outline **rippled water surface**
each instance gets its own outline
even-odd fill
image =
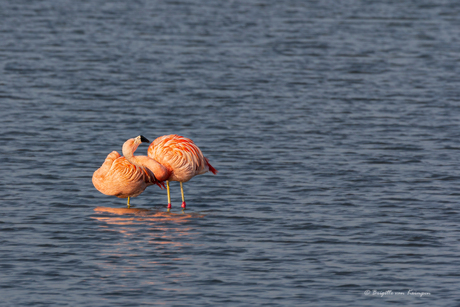
[[[459,306],[460,228],[459,224],[460,144],[460,6],[457,1],[198,1],[102,1],[0,1],[0,167],[0,296],[4,306],[364,306],[408,305]],[[200,175],[184,185],[189,210],[181,214],[179,183],[172,183],[173,213],[166,213],[166,192],[153,185],[132,201],[134,208],[126,209],[126,200],[101,194],[92,185],[91,176],[112,150],[120,151],[124,140],[142,134],[151,139],[172,132],[192,138],[220,173]],[[146,154],[147,145],[141,145],[137,154]]]

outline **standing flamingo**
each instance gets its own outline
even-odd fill
[[[92,179],[93,184],[97,190],[106,195],[112,195],[121,198],[128,198],[127,205],[129,209],[130,206],[130,198],[138,196],[150,185],[156,184],[162,188],[164,187],[164,183],[157,180],[153,171],[142,162],[150,159],[146,156],[134,156],[133,154],[141,142],[150,142],[144,136],[139,136],[134,139],[129,139],[124,143],[122,151],[124,156],[120,156],[118,152],[114,151],[109,154],[100,168],[94,172]]]
[[[170,190],[169,181],[180,181],[182,200],[182,207],[185,211],[186,206],[183,188],[183,183],[188,181],[193,177],[211,171],[214,175],[218,171],[211,166],[207,158],[203,156],[201,151],[192,140],[178,135],[166,135],[158,138],[151,143],[148,149],[148,157],[158,162],[164,169],[162,174],[154,172],[155,176],[161,181],[166,180],[168,200],[168,213],[171,208]]]

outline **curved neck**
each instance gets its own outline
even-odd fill
[[[153,172],[154,175],[157,180],[162,181],[166,180],[169,178],[170,172],[168,169],[153,159],[152,159],[147,156],[133,156],[135,163],[132,163],[146,168]]]
[[[124,157],[131,163],[139,167],[146,168],[153,172],[157,180],[162,181],[166,180],[169,176],[170,172],[162,165],[153,159],[146,156],[134,156],[134,153],[138,147],[140,143],[133,139],[130,139],[124,143],[122,150]]]
[[[134,139],[129,139],[123,144],[122,151],[124,157],[131,163],[136,165],[135,161],[134,160],[134,153],[137,149],[139,145]]]

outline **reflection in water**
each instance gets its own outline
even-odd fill
[[[188,273],[178,272],[172,268],[182,262],[193,262],[188,248],[194,247],[196,233],[193,220],[205,216],[197,213],[169,213],[152,209],[96,207],[94,210],[96,214],[92,218],[100,222],[98,234],[103,240],[99,246],[99,250],[94,255],[94,259],[104,272],[110,272],[120,277],[115,282],[122,293],[142,293],[143,289],[153,287],[159,290],[171,292],[180,291],[180,288],[171,288],[171,285],[164,282],[166,280],[178,283],[185,278],[190,278]],[[136,283],[127,283],[125,279],[133,279]],[[143,279],[136,278],[143,273]]]
[[[94,216],[92,218],[104,223],[100,225],[103,231],[114,231],[124,235],[126,239],[115,245],[110,245],[109,250],[101,251],[102,255],[107,256],[126,257],[130,258],[137,255],[140,249],[144,250],[141,254],[145,254],[145,249],[152,247],[151,243],[155,244],[155,248],[152,252],[157,251],[160,249],[165,252],[164,248],[176,251],[184,246],[189,246],[193,235],[191,227],[186,226],[186,223],[193,219],[205,217],[204,215],[196,213],[170,213],[158,210],[148,209],[125,208],[96,207],[93,211],[104,216]],[[182,260],[182,258],[171,258],[168,260]]]
[[[170,213],[162,211],[149,209],[125,208],[97,207],[93,210],[98,213],[110,213],[118,215],[125,215],[130,217],[117,218],[107,217],[102,218],[96,217],[96,219],[105,221],[110,224],[122,224],[124,220],[129,224],[134,223],[131,221],[154,222],[161,222],[170,221],[177,222],[181,223],[186,221],[191,218],[201,218],[205,216],[197,213]]]

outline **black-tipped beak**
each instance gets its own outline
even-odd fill
[[[141,135],[140,134],[140,138],[141,142],[145,142],[150,143],[150,141],[145,137]]]

